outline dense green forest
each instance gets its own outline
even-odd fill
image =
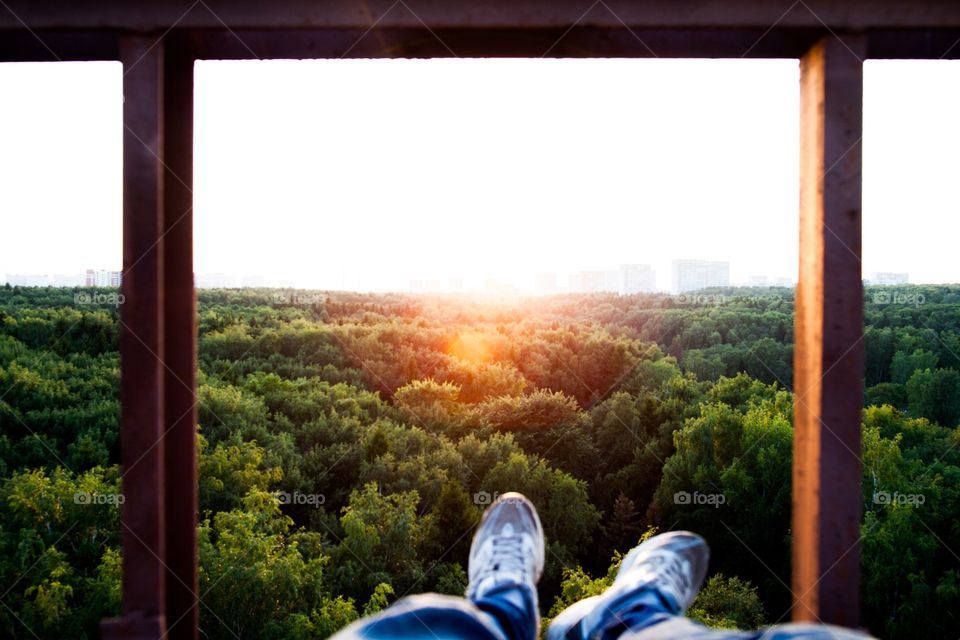
[[[538,505],[548,541],[547,569],[540,588],[543,617],[607,585],[621,555],[654,530],[688,528],[705,535],[712,547],[711,577],[692,610],[694,617],[718,626],[772,624],[789,618],[793,293],[787,288],[709,290],[692,295],[567,295],[492,306],[459,298],[242,289],[199,291],[199,388],[201,623],[206,638],[320,638],[406,594],[429,590],[461,595],[472,528],[497,492],[520,490]],[[120,597],[118,394],[118,297],[107,290],[7,288],[0,289],[0,612],[0,636],[7,638],[96,638],[99,619],[118,613]],[[863,437],[862,601],[864,624],[882,638],[958,637],[960,622],[960,501],[960,286],[867,287]]]

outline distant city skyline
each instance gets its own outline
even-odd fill
[[[746,285],[757,284],[755,275],[741,282],[731,282],[727,276],[724,280],[705,279],[699,287],[683,286],[678,288],[675,281],[678,263],[722,265],[727,275],[731,264],[727,261],[675,260],[670,261],[674,272],[674,285],[658,286],[657,270],[652,264],[632,263],[593,269],[581,269],[556,273],[536,273],[523,283],[523,278],[515,279],[519,284],[488,278],[472,282],[457,278],[428,277],[411,279],[404,286],[393,288],[370,289],[374,291],[403,291],[417,293],[463,293],[513,290],[525,294],[613,292],[622,294],[671,291],[677,292],[710,286]],[[122,271],[88,268],[83,273],[65,274],[6,274],[2,282],[23,286],[118,286],[122,279]],[[199,273],[195,275],[196,287],[201,288],[274,287],[279,288],[311,288],[299,286],[292,279],[272,278],[261,274]],[[765,278],[763,284],[790,286],[793,280],[783,277]],[[325,287],[331,290],[354,290],[347,287]],[[891,277],[898,274],[886,274]]]
[[[467,287],[462,279],[439,279],[411,280],[406,287],[394,291],[434,293],[461,293],[507,287],[523,293],[542,295],[570,292],[611,292],[625,294],[653,292],[667,292],[680,293],[701,288],[730,286],[789,287],[796,285],[795,279],[781,276],[774,277],[758,274],[748,276],[745,280],[733,281],[729,279],[730,261],[708,261],[687,258],[672,260],[672,287],[657,287],[656,270],[652,265],[639,263],[623,264],[616,269],[582,270],[569,273],[566,285],[561,284],[562,279],[558,273],[537,273],[528,287],[513,287],[488,278],[481,286]],[[118,287],[122,282],[122,270],[86,269],[83,273],[61,274],[5,274],[0,280],[0,284],[37,287],[70,287],[81,286]],[[291,280],[273,280],[257,274],[241,274],[212,273],[194,275],[197,288],[240,288],[251,287],[297,288]],[[909,272],[874,272],[863,279],[865,284],[884,285],[911,284]]]
[[[614,270],[623,264],[652,264],[658,290],[672,289],[672,260],[685,257],[729,262],[731,283],[794,281],[798,262],[798,68],[796,60],[434,60],[201,61],[197,63],[195,121],[195,271],[203,277],[221,275],[236,282],[367,291],[406,290],[411,281],[458,283],[465,289],[483,288],[487,280],[536,291],[538,275],[553,274],[556,289],[569,288],[571,274]],[[121,260],[122,72],[119,63],[0,64],[0,81],[6,89],[0,112],[0,211],[4,211],[0,274],[78,274],[91,265],[119,265]],[[960,136],[960,61],[868,61],[864,68],[863,274],[910,272],[913,282],[960,282],[960,262],[948,259],[960,234],[960,193],[955,156]]]
[[[679,293],[704,289],[710,287],[722,287],[730,285],[730,261],[711,261],[696,259],[679,259],[672,262],[672,284],[671,291]]]
[[[488,296],[547,295],[566,293],[616,293],[626,295],[640,293],[677,293],[713,287],[793,287],[796,283],[792,278],[751,275],[744,281],[731,281],[729,277],[730,263],[726,261],[707,261],[687,258],[672,261],[672,287],[665,288],[656,286],[656,270],[649,264],[636,263],[619,265],[618,269],[585,270],[569,273],[566,285],[562,285],[557,273],[541,273],[536,275],[530,287],[519,287],[488,279],[480,286],[467,287],[461,279],[441,279],[411,280],[406,287],[383,291],[414,293],[475,293]],[[86,269],[84,274],[6,274],[0,282],[16,286],[42,287],[49,286],[73,287],[77,286],[118,287],[122,282],[122,270]],[[232,288],[298,288],[290,280],[272,280],[261,275],[251,274],[238,275],[217,273],[213,274],[195,274],[195,285],[201,289]],[[911,284],[909,274],[905,272],[875,272],[863,280],[865,284],[884,285]]]

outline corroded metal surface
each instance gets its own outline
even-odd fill
[[[222,28],[224,23],[233,28],[367,28],[375,19],[382,28],[420,27],[424,23],[434,28],[565,28],[573,24],[607,27],[664,28],[766,28],[776,25],[787,28],[828,26],[834,30],[857,30],[869,28],[960,26],[960,5],[952,0],[807,0],[803,2],[758,0],[736,2],[728,0],[648,0],[640,2],[633,0],[522,0],[487,0],[483,3],[466,0],[370,0],[361,3],[348,0],[205,0],[201,2],[182,0],[153,0],[133,3],[126,0],[102,0],[96,3],[79,3],[69,0],[5,0],[13,12],[33,28],[113,28],[144,31],[163,30],[175,24],[184,28]],[[0,28],[18,26],[15,18],[0,11]]]
[[[197,355],[196,351],[197,317],[193,270],[193,59],[174,38],[167,40],[163,97],[164,115],[164,223],[164,328],[166,349],[164,353],[165,376],[165,451],[167,575],[166,585],[168,638],[172,640],[194,640],[197,636],[199,598],[197,566],[198,482],[196,426],[197,422]]]
[[[123,606],[121,618],[103,622],[103,638],[157,638],[165,632],[166,582],[164,430],[165,371],[159,356],[165,350],[162,232],[163,187],[160,160],[163,142],[163,112],[160,93],[163,79],[163,47],[152,39],[134,36],[123,38],[120,49],[127,73],[124,78],[123,199],[123,289],[125,301],[121,308],[120,355],[121,454],[123,503],[121,517],[123,553]]]
[[[860,414],[862,405],[863,347],[863,297],[861,275],[861,174],[863,38],[829,36],[817,44],[801,60],[801,120],[800,267],[796,297],[794,377],[793,570],[794,619],[856,626],[859,616],[858,582],[860,502]]]

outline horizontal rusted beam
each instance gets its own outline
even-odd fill
[[[71,32],[57,31],[42,31],[28,30],[21,25],[7,30],[0,29],[0,62],[33,62],[121,60],[117,34],[108,30]]]
[[[142,31],[162,30],[174,25],[186,28],[221,28],[225,24],[232,28],[367,28],[375,22],[382,28],[417,28],[427,25],[432,29],[456,27],[481,28],[565,28],[574,24],[608,28],[612,27],[692,29],[701,28],[767,29],[775,25],[787,28],[819,28],[826,25],[833,30],[855,31],[867,28],[927,28],[960,27],[960,3],[950,0],[807,0],[803,2],[758,0],[689,0],[681,3],[674,0],[605,0],[592,4],[579,0],[484,0],[370,0],[361,3],[344,0],[207,0],[193,3],[182,0],[107,0],[79,3],[74,0],[6,0],[7,11],[0,10],[0,28],[28,25],[33,29],[63,29],[108,28]]]
[[[872,30],[867,33],[866,54],[865,59],[942,59],[947,60],[960,59],[960,31],[953,29],[939,29],[935,30]]]
[[[578,27],[560,29],[546,28],[499,29],[379,29],[248,30],[195,30],[190,38],[198,59],[301,58],[334,58],[524,57],[586,58],[591,57],[742,58],[799,58],[829,32],[822,28],[781,28],[758,30],[709,29],[628,29],[621,25],[612,28]],[[915,31],[883,31],[867,35],[869,58],[960,59],[959,28]]]
[[[774,57],[797,58],[822,35],[822,30],[813,29],[773,30],[630,30],[621,25],[616,28],[583,27],[506,29],[432,29],[416,28],[287,30],[281,36],[274,30],[195,31],[191,37],[199,59],[244,59],[253,57],[268,58],[341,58],[526,57],[586,58],[591,57]]]
[[[827,32],[822,28],[777,28],[770,30],[693,29],[626,29],[621,25],[615,28],[579,27],[569,28],[461,29],[291,29],[277,30],[177,29],[151,36],[172,43],[197,59],[320,58],[542,57],[573,58],[599,57],[734,58],[799,58]],[[71,60],[118,60],[117,35],[107,30],[73,33],[19,30],[4,33],[0,40],[0,62]],[[960,29],[922,30],[886,30],[866,33],[867,58],[960,59]]]

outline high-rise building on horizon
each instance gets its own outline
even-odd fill
[[[92,287],[120,287],[122,284],[122,271],[86,269],[85,286]]]
[[[714,261],[682,259],[673,261],[673,292],[678,293],[712,287],[724,287],[730,285],[729,272],[730,263],[726,261]]]
[[[620,269],[608,270],[604,271],[603,284],[601,290],[602,292],[622,293],[623,285],[623,278]]]
[[[607,273],[599,270],[586,270],[579,273],[580,291],[586,293],[597,293],[605,291],[608,283]]]
[[[909,274],[901,272],[874,272],[871,279],[867,282],[870,284],[881,285],[901,285],[909,283]]]
[[[625,294],[648,293],[652,292],[656,290],[656,272],[650,264],[625,264],[620,266],[621,292]]]
[[[584,270],[570,275],[568,290],[573,293],[606,293],[629,294],[652,292],[656,290],[656,278],[655,271],[650,264],[622,264],[617,269],[597,270]]]

